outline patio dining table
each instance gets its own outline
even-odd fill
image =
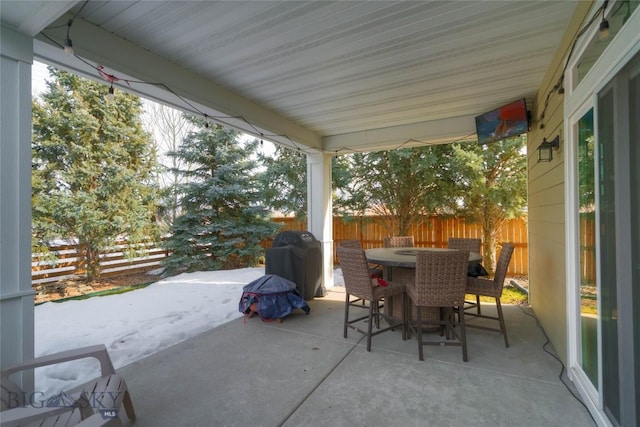
[[[416,254],[423,251],[430,252],[443,252],[454,251],[455,249],[442,248],[410,247],[396,247],[392,248],[376,248],[366,250],[366,255],[368,262],[375,263],[382,265],[385,269],[386,279],[393,280],[393,276],[394,267],[409,269],[415,269],[416,263]],[[469,252],[469,264],[478,263],[482,261],[482,256],[476,252]]]
[[[382,265],[383,269],[383,276],[385,280],[407,283],[415,282],[416,254],[421,251],[439,252],[452,251],[456,249],[440,248],[406,247],[394,247],[392,248],[379,248],[369,249],[365,251],[367,259],[370,263]],[[401,313],[403,309],[400,298],[395,298],[390,301],[388,307],[386,303],[384,309],[387,314],[394,317]],[[439,317],[439,309],[434,307],[422,307],[422,314],[423,318],[435,318]],[[476,252],[469,252],[469,265],[476,264],[482,262],[482,256]],[[412,307],[412,320],[416,320],[416,308]]]

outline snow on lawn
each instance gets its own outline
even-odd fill
[[[242,316],[238,308],[243,286],[264,275],[264,267],[232,270],[185,273],[159,281],[145,288],[122,294],[56,303],[50,302],[35,307],[35,354],[38,356],[89,345],[105,344],[116,369],[178,343],[186,339]],[[35,369],[35,390],[48,396],[84,383],[99,375],[99,364],[93,358]],[[334,285],[344,285],[341,270],[335,270]]]

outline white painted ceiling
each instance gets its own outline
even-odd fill
[[[35,37],[35,54],[43,61],[100,78],[94,67],[104,65],[106,73],[120,78],[119,86],[212,118],[284,144],[341,152],[369,150],[424,143],[440,143],[475,135],[475,116],[524,96],[531,103],[578,1],[129,1],[1,1],[1,25]],[[77,55],[87,62],[61,54],[61,47],[71,18],[69,33]],[[161,83],[174,93],[149,83]]]

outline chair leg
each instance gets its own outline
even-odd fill
[[[349,303],[350,297],[349,293],[344,293],[346,294],[345,309],[344,328],[344,338],[347,338],[348,321],[349,311]]]
[[[417,327],[417,337],[419,353],[419,360],[422,361],[424,360],[423,350],[422,331],[422,317],[420,307],[417,307],[416,325]]]
[[[450,340],[453,332],[453,328],[451,326],[452,323],[449,317],[449,311],[447,307],[440,307],[440,320],[441,324],[440,329],[440,336],[444,335],[446,340]]]
[[[377,310],[374,310],[374,301],[370,301],[369,308],[369,312],[367,330],[367,351],[371,351],[372,334],[373,320],[374,314],[377,318]],[[376,304],[377,306],[377,300],[376,302],[375,306]]]
[[[401,304],[402,312],[402,337],[403,341],[406,341],[407,339],[408,320],[406,306],[406,299],[408,299],[407,295],[403,293],[402,296],[402,306]]]
[[[463,313],[459,316],[460,330],[460,337],[462,345],[463,359],[464,362],[467,362],[468,360],[467,344],[466,339],[465,318],[464,313]]]
[[[480,315],[481,315],[481,309],[480,300],[480,296],[478,295],[476,295],[476,300],[477,314]]]
[[[125,409],[127,416],[131,422],[136,420],[136,416],[135,412],[130,395],[129,391],[127,390],[124,395],[123,401],[123,405]]]
[[[407,338],[411,338],[411,330],[412,326],[411,321],[412,318],[411,313],[411,300],[409,296],[405,294],[403,302],[404,304],[403,309],[404,313],[403,313],[406,323]]]
[[[507,335],[506,326],[505,324],[503,312],[499,298],[496,298],[496,304],[500,325],[500,327],[504,337],[505,345],[508,349],[509,345]]]
[[[382,305],[383,312],[385,315],[389,317],[389,322],[392,331],[395,331],[395,326],[391,320],[392,319],[394,319],[393,307],[394,303],[394,297],[387,297],[389,298],[385,298],[386,302],[383,302],[383,307]],[[378,316],[378,320],[379,318],[381,316]],[[379,329],[379,324],[378,327]]]

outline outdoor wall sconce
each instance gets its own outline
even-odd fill
[[[603,19],[599,25],[599,39],[602,40],[606,40],[609,36],[610,32],[609,29],[610,29],[608,21],[609,20]]]
[[[547,142],[546,136],[538,148],[538,162],[550,162],[553,158],[553,149],[559,149],[559,135],[552,140]]]
[[[602,7],[602,19],[599,25],[599,39],[602,40],[606,40],[609,36],[610,32],[609,30],[610,28],[608,20],[605,17],[605,13],[608,1],[605,1]]]

